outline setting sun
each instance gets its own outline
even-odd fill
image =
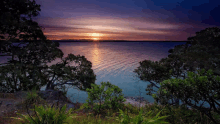
[[[91,39],[95,41],[96,41],[100,40],[103,35],[104,34],[98,33],[87,33],[87,36],[91,37],[89,38]]]
[[[100,40],[97,38],[91,38],[95,41]]]

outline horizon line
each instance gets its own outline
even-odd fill
[[[76,40],[78,39],[62,39],[60,40],[50,40],[53,41],[70,42],[192,42],[190,41],[177,41],[163,40],[152,41],[150,40],[137,40],[139,41],[131,40],[100,40],[96,41],[98,40],[93,41],[95,40],[81,39]]]

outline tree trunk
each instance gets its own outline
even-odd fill
[[[55,87],[51,81],[49,81],[49,83],[47,85],[45,90],[54,90],[54,86]]]

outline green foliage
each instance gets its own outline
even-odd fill
[[[45,89],[53,89],[56,87],[62,89],[62,85],[68,84],[72,86],[77,86],[81,90],[86,90],[86,88],[91,88],[91,83],[95,83],[96,77],[92,69],[92,63],[83,56],[70,54],[65,58],[63,60],[63,52],[58,48],[60,43],[47,40],[37,22],[33,21],[32,18],[38,15],[40,10],[40,5],[36,4],[35,0],[0,0],[0,56],[7,56],[8,58],[7,63],[2,63],[0,67],[0,92],[7,92],[26,91],[35,87],[35,85],[38,91],[43,86],[47,85]],[[46,65],[51,62],[59,57],[62,61],[51,66]]]
[[[160,112],[160,115],[163,116],[168,116],[165,120],[165,121],[170,123],[171,124],[196,124],[194,123],[203,124],[214,124],[207,116],[195,109],[188,109],[186,105],[177,106],[173,106],[167,105],[166,106],[155,103],[153,104],[149,104],[145,106],[144,111],[152,111],[152,113],[151,117],[156,116],[156,114]],[[161,111],[162,110],[164,111]]]
[[[113,85],[109,82],[101,82],[101,86],[93,84],[92,83],[92,87],[93,88],[85,90],[88,92],[88,99],[86,104],[85,104],[87,109],[91,109],[90,105],[91,106],[93,106],[92,108],[95,112],[96,113],[101,113],[104,109],[108,109],[117,110],[123,107],[123,103],[122,102],[126,101],[125,100],[123,96],[122,91],[118,86]],[[94,104],[95,101],[98,101],[99,104]],[[103,102],[105,103],[102,103]]]
[[[220,65],[219,67],[220,59],[220,46],[219,41],[220,37],[219,33],[220,29],[216,27],[211,27],[213,28],[206,28],[206,29],[199,32],[196,32],[196,36],[188,38],[188,42],[187,43],[182,45],[178,45],[168,51],[169,53],[168,57],[164,58],[159,61],[143,60],[145,61],[140,62],[140,66],[134,71],[141,80],[150,82],[149,83],[146,88],[147,94],[147,95],[151,95],[155,93],[160,88],[160,84],[163,80],[167,80],[173,78],[181,79],[185,79],[187,75],[187,72],[190,71],[196,73],[198,69],[204,69],[207,71],[210,69],[214,70],[213,71],[213,75],[220,75]],[[156,98],[155,101],[160,102],[158,101],[163,102],[160,104],[175,104],[175,102],[176,98],[167,93],[166,92],[167,96],[163,96],[166,91],[160,92]],[[179,84],[174,84],[177,85]]]
[[[15,39],[26,40],[35,40],[39,39],[41,40],[45,40],[46,38],[43,33],[40,26],[39,26],[37,22],[33,21],[32,18],[37,16],[39,13],[40,9],[40,5],[36,4],[36,1],[34,0],[1,0],[0,3],[0,39],[7,40],[14,41],[18,41]],[[3,46],[2,48],[1,46],[1,50],[9,48],[7,46]],[[7,44],[9,43],[4,42]]]
[[[86,90],[86,88],[91,88],[91,83],[95,84],[94,83],[96,79],[96,75],[94,73],[92,69],[92,63],[85,58],[84,56],[69,54],[67,57],[63,58],[61,57],[62,62],[55,64],[54,64],[48,67],[46,63],[50,61],[48,60],[41,59],[41,55],[44,55],[36,51],[32,51],[36,53],[32,55],[28,54],[27,55],[29,56],[24,56],[22,53],[22,56],[18,55],[18,57],[22,59],[25,59],[30,62],[30,64],[26,64],[22,62],[20,62],[20,59],[19,60],[15,60],[9,64],[4,66],[0,67],[1,72],[0,75],[0,85],[2,88],[2,92],[12,92],[21,91],[19,90],[28,91],[26,90],[31,89],[35,86],[36,86],[38,91],[42,86],[47,85],[45,89],[55,89],[55,87],[62,90],[67,90],[65,89],[64,89],[63,85],[67,84],[71,86],[76,86],[81,90]],[[34,62],[32,65],[32,59],[29,58],[34,57],[39,57],[40,58],[34,58]],[[55,82],[55,81],[59,81],[60,82]],[[39,63],[35,63],[36,61]],[[44,63],[44,65],[41,64]],[[53,53],[54,54],[57,52]],[[24,57],[26,58],[21,58]]]
[[[165,80],[163,79],[167,79],[170,78],[169,71],[167,73],[167,67],[163,66],[160,62],[154,62],[149,60],[145,60],[141,62],[140,61],[140,66],[134,71],[140,79],[146,81],[150,81],[150,83],[152,83],[151,80],[155,80],[153,81],[158,82]]]
[[[82,113],[81,112],[83,111],[80,111],[80,116],[79,116],[74,112],[73,114],[69,115],[65,121],[66,123],[70,123],[70,124],[74,123],[83,124],[98,124],[96,123],[105,124],[118,124],[122,122],[123,123],[127,122],[130,124],[139,123],[143,124],[149,122],[147,121],[158,123],[160,122],[154,122],[157,121],[160,117],[162,118],[166,116],[166,118],[159,120],[162,121],[167,122],[171,124],[196,124],[194,123],[203,124],[213,124],[210,119],[203,114],[197,110],[193,109],[189,109],[188,110],[186,106],[163,106],[155,103],[153,104],[147,104],[140,112],[138,108],[138,107],[131,106],[131,108],[128,108],[128,112],[124,110],[123,115],[120,111],[118,116],[114,114],[118,114],[118,112],[114,113],[113,116],[109,115],[107,117],[103,118],[97,118],[93,113],[86,111]],[[80,110],[84,109],[85,107],[83,104],[81,107],[80,105]],[[124,106],[128,107],[128,104]],[[134,111],[130,110],[132,109],[136,111]],[[159,112],[159,116],[157,116],[158,114]],[[217,115],[213,115],[216,116],[217,119]]]
[[[25,46],[18,48],[20,49],[11,49],[15,52],[11,52],[11,59],[9,56],[9,60],[6,65],[1,66],[0,69],[1,70],[0,77],[0,84],[2,87],[2,92],[7,92],[26,91],[29,89],[31,89],[36,86],[37,90],[38,90],[47,83],[48,83],[44,74],[48,67],[46,63],[51,61],[58,57],[62,52],[56,47],[58,47],[56,43],[51,42],[47,41],[43,42],[44,41],[41,41],[37,42],[31,42],[24,47]],[[60,51],[61,53],[59,54],[56,52]],[[34,49],[32,46],[29,45],[34,45]]]
[[[157,114],[155,117],[152,118],[147,117],[150,119],[143,118],[142,112],[143,114],[143,109],[141,109],[141,112],[140,110],[139,115],[133,118],[128,116],[129,115],[124,114],[122,110],[120,110],[120,115],[116,118],[119,122],[120,120],[120,124],[131,124],[129,123],[136,124],[159,124],[157,123],[164,124],[169,122],[162,121],[166,118],[167,118],[167,116],[163,116],[159,117],[159,115],[162,110],[158,113]],[[151,117],[152,115],[152,111],[148,111],[150,112],[146,113],[145,117],[149,116]]]
[[[47,84],[46,89],[54,89],[55,87],[59,89],[63,89],[63,85],[67,84],[71,86],[75,86],[79,89],[84,91],[88,88],[91,88],[91,84],[94,84],[96,79],[96,75],[95,75],[93,70],[92,69],[92,63],[89,61],[83,56],[77,55],[77,56],[73,54],[68,54],[68,56],[64,58],[61,58],[62,61],[61,62],[50,66],[46,72],[45,74],[49,73],[47,72],[49,71],[53,76],[50,77],[57,77],[57,78],[59,82],[54,82],[56,81],[55,79],[47,80],[48,83]],[[69,83],[70,82],[72,83]]]
[[[140,110],[141,109],[138,109],[129,103],[126,105],[126,109],[124,109],[124,110],[128,109],[127,110],[129,113],[138,114]]]
[[[198,74],[192,72],[188,72],[188,76],[185,80],[179,79],[172,79],[166,80],[160,83],[161,86],[158,92],[159,95],[163,94],[163,96],[170,96],[171,94],[176,98],[180,99],[183,103],[192,107],[204,113],[205,114],[215,122],[217,120],[213,118],[213,116],[212,109],[216,114],[220,115],[220,112],[218,108],[220,100],[219,93],[220,95],[219,87],[220,89],[220,77],[218,76],[214,76],[212,70],[205,71],[205,69],[201,69],[203,70],[198,70]],[[210,107],[209,108],[205,107],[205,105],[209,105]]]
[[[36,113],[35,117],[27,115],[23,115],[18,113],[18,115],[22,116],[22,118],[14,117],[10,117],[12,118],[21,120],[23,124],[29,123],[30,124],[60,124],[64,123],[69,116],[72,110],[71,108],[67,113],[66,110],[66,105],[64,105],[61,109],[57,109],[54,107],[50,108],[52,107],[35,106],[35,109],[33,109]]]
[[[41,72],[46,66],[47,68],[46,63],[54,60],[58,57],[61,57],[63,53],[59,48],[59,43],[55,43],[51,41],[46,40],[46,38],[37,22],[33,21],[31,17],[36,17],[39,13],[40,9],[40,5],[36,4],[35,0],[1,0],[0,3],[0,56],[7,56],[8,60],[7,63],[0,64],[6,66],[1,66],[0,81],[1,92],[14,92],[24,90],[32,89],[35,85],[38,91],[41,86],[45,85],[46,81],[39,80],[43,78]]]
[[[36,91],[36,87],[34,90],[33,88],[31,92],[30,90],[27,94],[26,99],[27,104],[32,104],[38,102],[39,102],[40,98],[41,100],[40,95],[39,97]]]
[[[220,68],[220,63],[220,46],[219,42],[220,38],[220,29],[216,27],[208,28],[199,32],[196,32],[196,36],[188,38],[188,42],[182,45],[178,45],[168,51],[169,53],[168,57],[164,58],[159,61],[154,62],[150,60],[145,60],[141,62],[139,67],[134,71],[141,80],[148,81],[149,83],[146,89],[148,95],[152,95],[155,100],[163,105],[179,105],[179,99],[186,105],[190,105],[203,114],[205,114],[214,122],[216,122],[216,118],[220,115],[218,107],[220,106],[219,101],[219,90]],[[205,108],[204,104],[210,105],[210,108]],[[200,70],[200,72],[197,71]],[[197,120],[194,121],[197,122]]]
[[[220,34],[219,36],[220,29],[217,27],[208,27],[210,28],[206,28],[205,30],[202,30],[198,32],[196,32],[196,36],[190,37],[186,40],[190,41],[190,44],[194,45],[197,44],[201,44],[207,46],[211,46],[209,45],[218,47],[220,46],[219,42]]]

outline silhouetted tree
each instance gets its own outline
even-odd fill
[[[172,78],[176,78],[185,79],[187,75],[187,71],[195,72],[199,69],[203,69],[203,68],[207,71],[208,69],[212,69],[215,76],[216,75],[220,75],[220,66],[219,68],[220,62],[220,52],[219,47],[220,29],[215,27],[211,28],[208,28],[199,32],[196,32],[196,36],[188,38],[188,42],[187,43],[182,45],[178,45],[168,51],[169,53],[168,57],[164,58],[163,58],[159,61],[154,62],[150,60],[145,60],[141,62],[140,61],[140,66],[134,71],[141,80],[150,82],[146,90],[148,95],[152,95],[151,94],[156,92],[160,85],[159,83],[165,80]],[[163,100],[164,103],[170,103],[170,101],[168,102],[167,100]],[[155,99],[158,100],[159,102],[159,99]]]
[[[77,86],[79,89],[84,90],[84,88],[89,88],[91,84],[95,82],[95,76],[93,70],[91,69],[92,65],[84,56],[77,56],[70,54],[63,60],[63,52],[58,48],[60,43],[47,40],[45,35],[43,34],[42,29],[32,18],[38,15],[40,10],[40,5],[36,4],[35,0],[1,0],[0,4],[0,56],[7,56],[9,60],[5,63],[2,63],[0,67],[0,88],[1,92],[14,92],[22,90],[26,91],[27,90],[36,87],[38,91],[42,86],[47,85],[47,89],[53,89],[62,85],[67,84]],[[53,61],[58,58],[62,60],[61,63],[54,64],[49,67],[47,64]],[[59,81],[61,82],[56,83],[55,84],[55,80]]]
[[[17,43],[21,44],[29,41],[26,40],[46,40],[46,38],[37,22],[33,21],[32,18],[37,16],[39,13],[40,9],[40,5],[36,4],[35,0],[1,0],[0,3],[0,34],[1,46],[0,53],[6,53],[3,55],[10,55],[11,51],[14,46],[15,45],[11,43]],[[19,41],[21,40],[25,40],[23,42]]]
[[[158,62],[153,62],[149,60],[145,60],[141,62],[139,67],[134,71],[141,80],[148,81],[150,82],[146,90],[148,95],[152,95],[156,101],[162,104],[167,104],[171,105],[175,104],[179,104],[179,99],[184,104],[192,107],[202,112],[208,116],[213,122],[217,123],[218,121],[215,120],[211,111],[214,110],[219,116],[219,111],[216,107],[220,105],[219,102],[219,77],[213,77],[216,76],[220,76],[220,29],[216,27],[211,28],[207,28],[199,32],[196,32],[196,36],[187,38],[189,42],[182,45],[178,45],[168,51],[169,53],[168,57],[162,59]],[[203,104],[198,104],[199,102],[203,103],[207,101],[210,106],[209,108],[204,107]],[[202,69],[201,77],[198,77],[198,73]],[[207,70],[214,70],[211,72]],[[209,75],[208,79],[206,74]],[[197,74],[197,76],[192,74]]]

